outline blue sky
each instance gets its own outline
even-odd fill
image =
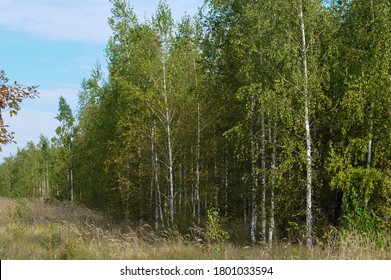
[[[11,82],[16,81],[24,86],[39,85],[40,99],[26,100],[22,103],[22,108],[18,115],[11,119],[4,115],[5,121],[15,133],[16,144],[2,146],[3,150],[0,155],[0,161],[5,157],[17,151],[17,146],[22,147],[30,140],[36,143],[41,133],[51,139],[58,124],[54,118],[57,113],[59,96],[64,96],[73,109],[77,107],[77,95],[82,79],[88,77],[93,66],[99,61],[105,66],[104,49],[111,32],[106,20],[110,17],[111,2],[108,0],[0,0],[0,70],[5,70],[7,76]],[[203,0],[167,0],[176,22],[185,14],[194,15],[198,7],[202,5]],[[147,18],[155,11],[158,0],[129,0],[140,20]]]

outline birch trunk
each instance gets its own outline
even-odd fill
[[[254,135],[254,127],[253,123],[254,115],[254,101],[252,101],[251,104],[252,123],[250,140],[251,142],[251,178],[252,176],[251,192],[252,196],[251,201],[251,228],[250,233],[251,237],[251,241],[253,244],[256,243],[256,234],[257,220],[258,208],[257,201],[257,197],[256,193],[258,189],[258,172],[256,164],[257,160],[257,148],[256,141]]]
[[[303,69],[304,91],[305,122],[306,140],[306,163],[307,167],[306,186],[306,237],[306,244],[308,248],[312,247],[312,186],[312,157],[311,138],[311,134],[309,116],[309,84],[308,75],[307,56],[307,52],[306,33],[305,24],[303,12],[303,1],[301,0],[300,3],[300,18],[302,46],[301,46]]]
[[[174,221],[174,189],[173,166],[173,155],[172,146],[171,123],[171,119],[168,101],[167,91],[166,70],[166,65],[163,61],[163,95],[165,106],[165,113],[166,129],[167,135],[168,157],[168,164],[169,186],[169,211],[170,221],[173,225]]]
[[[177,206],[177,211],[178,215],[181,215],[182,211],[182,191],[185,185],[185,182],[183,176],[182,163],[179,163],[179,178],[177,188],[179,189],[178,192],[179,192]]]
[[[367,168],[368,170],[371,166],[372,150],[372,146],[373,138],[372,140],[373,129],[372,112],[370,112],[369,121],[369,135],[368,146],[367,163]],[[371,109],[372,111],[372,108]]]
[[[367,146],[368,151],[367,158],[367,163],[366,167],[368,171],[371,167],[372,155],[373,134],[373,104],[372,102],[370,106],[369,121],[368,119],[369,125],[369,133],[368,138],[369,136],[368,144],[368,148]],[[367,209],[368,205],[368,199],[365,199],[365,209]],[[372,2],[371,3],[372,5]]]
[[[195,193],[195,197],[197,221],[198,225],[200,224],[200,198],[199,194],[200,184],[200,139],[201,135],[200,120],[200,104],[198,101],[197,106],[197,139],[196,160],[196,180]]]
[[[242,192],[241,196],[243,203],[243,215],[244,227],[247,228],[247,200],[245,196],[244,196]]]
[[[266,140],[265,135],[265,127],[264,112],[263,103],[262,106],[261,121],[262,141],[261,156],[262,178],[261,182],[262,186],[262,191],[261,208],[262,214],[261,218],[262,222],[261,221],[262,227],[262,243],[266,245],[266,240],[267,236],[266,231],[266,169],[265,148],[265,144]]]
[[[215,185],[215,189],[213,197],[215,207],[218,209],[219,207],[218,194],[219,196],[219,183],[217,179],[218,175],[218,170],[217,166],[218,166],[217,160],[217,156],[215,156],[214,167],[214,171]]]
[[[163,219],[163,215],[161,201],[161,197],[159,179],[159,165],[155,142],[156,144],[156,126],[155,121],[151,132],[151,143],[152,157],[153,175],[153,179],[155,190],[155,229],[159,229],[159,218],[161,222],[162,227],[164,223]]]
[[[276,137],[275,132],[274,130],[274,134],[272,137],[272,130],[270,127],[269,132],[270,141],[272,145],[272,149],[271,168],[271,177],[270,198],[270,221],[269,232],[268,241],[270,246],[272,246],[273,242],[273,238],[275,229],[275,219],[274,215],[275,203],[275,197],[274,191],[276,180],[275,176],[276,158]],[[274,128],[275,130],[275,125]]]
[[[50,193],[49,177],[49,173],[48,169],[49,170],[48,166],[46,166],[46,192],[45,190],[46,197],[49,197]]]
[[[70,178],[71,194],[71,202],[74,202],[74,191],[73,176],[73,171],[71,167],[70,172]]]
[[[187,213],[188,209],[187,209],[189,205],[188,198],[188,187],[186,186],[184,190],[184,213],[186,217],[187,215]],[[188,174],[187,171],[187,166],[185,166],[184,175],[186,179]]]
[[[196,202],[195,200],[196,192],[195,188],[196,186],[192,184],[191,193],[191,204],[192,218],[195,219],[196,217]],[[194,167],[193,163],[191,164],[190,173],[193,174],[194,174]]]
[[[228,188],[229,184],[228,173],[228,153],[226,149],[225,166],[225,174],[224,183],[225,187],[224,200],[224,212],[225,210],[224,216],[227,217],[228,215]]]

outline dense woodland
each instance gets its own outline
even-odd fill
[[[207,0],[196,16],[184,16],[180,22],[174,22],[165,0],[160,2],[153,17],[142,22],[136,18],[131,1],[112,0],[112,17],[108,20],[113,32],[106,49],[107,74],[97,65],[81,85],[77,111],[73,112],[64,98],[60,98],[57,118],[60,124],[53,139],[42,136],[38,144],[30,143],[0,165],[0,194],[13,197],[43,197],[74,201],[102,211],[120,222],[147,223],[159,230],[174,226],[186,233],[190,228],[205,227],[209,216],[218,213],[221,225],[230,235],[232,240],[267,243],[285,239],[304,241],[309,247],[333,227],[342,228],[353,227],[363,232],[390,230],[391,223],[391,2],[387,0],[349,0],[332,1],[310,0]]]

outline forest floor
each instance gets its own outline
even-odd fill
[[[134,229],[110,225],[109,220],[101,215],[82,206],[73,205],[69,202],[34,200],[16,200],[0,197],[0,259],[25,260],[54,260],[58,259],[99,260],[137,259],[142,260],[165,259],[259,259],[289,260],[316,259],[391,259],[391,239],[390,235],[379,237],[365,236],[354,233],[334,234],[326,244],[317,244],[310,250],[303,245],[286,242],[276,243],[272,248],[260,245],[252,246],[244,246],[234,245],[228,242],[221,244],[203,244],[197,243],[189,236],[184,236],[173,230],[157,233],[148,226],[144,226]]]

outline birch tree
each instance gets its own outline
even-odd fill
[[[343,1],[335,7],[339,13],[339,19],[342,25],[338,34],[340,42],[340,72],[345,73],[339,85],[340,91],[339,98],[336,102],[336,113],[340,116],[339,128],[335,130],[340,136],[334,141],[330,156],[329,169],[333,175],[330,185],[334,189],[341,190],[343,194],[342,205],[342,210],[347,218],[345,222],[350,226],[358,227],[363,230],[375,229],[379,230],[386,221],[386,214],[389,210],[389,192],[387,186],[389,179],[387,172],[382,166],[389,160],[386,146],[388,142],[384,136],[388,134],[390,120],[387,111],[390,107],[389,91],[390,87],[390,53],[389,49],[390,41],[390,9],[388,1]]]
[[[173,29],[173,20],[169,9],[165,1],[160,1],[158,5],[157,12],[153,19],[153,24],[158,36],[160,45],[161,72],[160,81],[161,85],[158,89],[163,100],[163,108],[161,121],[166,132],[167,150],[167,163],[169,187],[169,212],[170,222],[174,224],[174,216],[175,212],[174,205],[174,169],[172,123],[172,99],[171,101],[172,92],[170,86],[170,78],[168,72],[169,51],[172,43]]]
[[[56,118],[60,123],[56,130],[57,138],[53,139],[55,143],[59,150],[60,157],[59,162],[64,162],[65,168],[66,179],[68,187],[65,193],[73,203],[74,199],[74,179],[73,177],[74,173],[72,165],[72,159],[71,159],[74,134],[74,127],[75,119],[73,115],[72,111],[65,98],[61,96],[59,100],[59,106],[58,113]]]
[[[306,141],[306,164],[307,168],[306,191],[306,230],[307,234],[306,241],[307,247],[312,247],[312,223],[313,225],[312,216],[312,160],[312,149],[311,130],[310,126],[309,105],[310,107],[309,100],[310,96],[309,87],[308,68],[307,55],[307,51],[306,26],[304,18],[303,9],[303,2],[304,1],[300,0],[299,12],[300,16],[301,40],[301,51],[303,66],[303,76],[304,104],[304,120],[306,135],[305,137]]]

